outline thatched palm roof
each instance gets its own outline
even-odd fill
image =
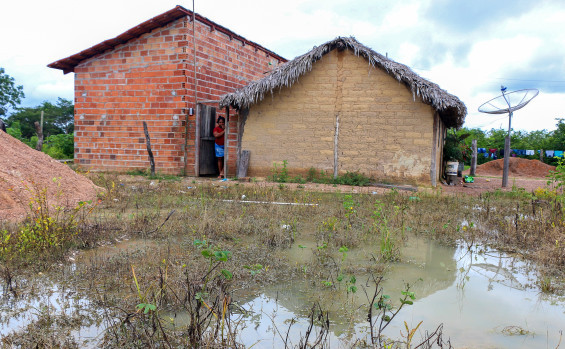
[[[268,92],[273,93],[275,89],[293,85],[301,75],[311,71],[313,63],[319,60],[326,54],[335,49],[351,49],[355,55],[363,57],[368,61],[370,65],[381,69],[400,82],[404,83],[412,92],[415,98],[420,97],[424,103],[431,105],[439,114],[447,127],[459,127],[463,125],[467,110],[463,102],[455,96],[448,93],[437,85],[419,76],[407,66],[392,60],[359,43],[354,37],[340,37],[314,48],[309,52],[283,64],[274,69],[269,75],[259,80],[252,82],[244,87],[223,96],[220,101],[220,107],[230,106],[239,109],[243,109],[261,101]]]

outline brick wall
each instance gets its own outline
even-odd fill
[[[127,42],[81,63],[75,68],[75,161],[82,167],[97,170],[119,171],[149,168],[149,164],[142,122],[147,121],[157,172],[178,174],[182,172],[184,162],[185,122],[189,108],[195,108],[195,89],[199,101],[218,100],[220,96],[263,76],[265,72],[276,66],[280,62],[264,51],[227,35],[197,20],[195,24],[196,40],[196,71],[195,75],[193,29],[190,17],[184,17]],[[195,116],[188,116],[187,174],[195,175]],[[230,141],[230,173],[235,173],[235,142]],[[232,135],[236,135],[237,119],[232,117],[230,124]]]
[[[303,76],[292,87],[284,89],[250,108],[242,140],[242,149],[251,151],[249,176],[264,176],[270,174],[274,162],[288,161],[288,168],[295,173],[305,172],[311,167],[334,174],[334,149],[336,118],[339,117],[338,144],[338,172],[358,171],[378,179],[406,182],[430,183],[430,171],[432,151],[434,109],[418,100],[414,101],[412,93],[403,85],[380,69],[372,68],[365,59],[356,56],[349,50],[341,52],[334,50],[315,63],[311,72]]]

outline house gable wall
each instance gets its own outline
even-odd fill
[[[408,88],[381,70],[370,66],[364,58],[358,57],[348,50],[343,51],[333,50],[313,65],[313,70],[303,76],[289,88],[285,88],[250,108],[242,140],[242,149],[252,151],[248,174],[252,176],[269,175],[274,163],[287,160],[290,171],[306,173],[310,167],[333,174],[336,121],[339,116],[338,137],[338,173],[358,171],[374,178],[392,181],[430,183],[434,113],[433,108],[414,97]]]
[[[147,121],[157,172],[177,174],[182,172],[184,163],[185,125],[189,108],[195,108],[195,90],[198,91],[198,101],[218,100],[220,96],[243,86],[252,80],[260,78],[280,62],[268,53],[226,35],[197,20],[195,24],[196,36],[194,40],[191,17],[184,17],[82,62],[75,69],[75,160],[79,165],[90,169],[122,171],[148,168],[149,164],[142,121]],[[195,174],[195,152],[196,148],[195,117],[188,116],[187,174]],[[232,128],[229,149],[232,169],[234,168],[236,143],[236,118],[229,123]],[[196,45],[196,63],[194,56],[194,41]]]

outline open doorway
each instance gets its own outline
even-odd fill
[[[202,104],[197,104],[197,116],[199,119],[199,137],[200,141],[199,152],[199,176],[218,175],[219,171],[214,149],[215,139],[213,132],[216,121],[216,108],[214,107]]]

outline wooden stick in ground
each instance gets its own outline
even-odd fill
[[[42,150],[43,140],[43,133],[39,122],[37,121],[34,123],[38,139],[36,147],[36,150],[40,151]]]
[[[472,141],[472,156],[471,161],[470,174],[471,176],[475,176],[476,172],[477,160],[477,140],[475,139],[473,140]]]
[[[143,120],[143,124],[146,141],[147,149],[149,157],[151,169],[151,176],[155,176],[155,166],[154,157],[151,148],[150,139],[146,122],[144,121]]]

